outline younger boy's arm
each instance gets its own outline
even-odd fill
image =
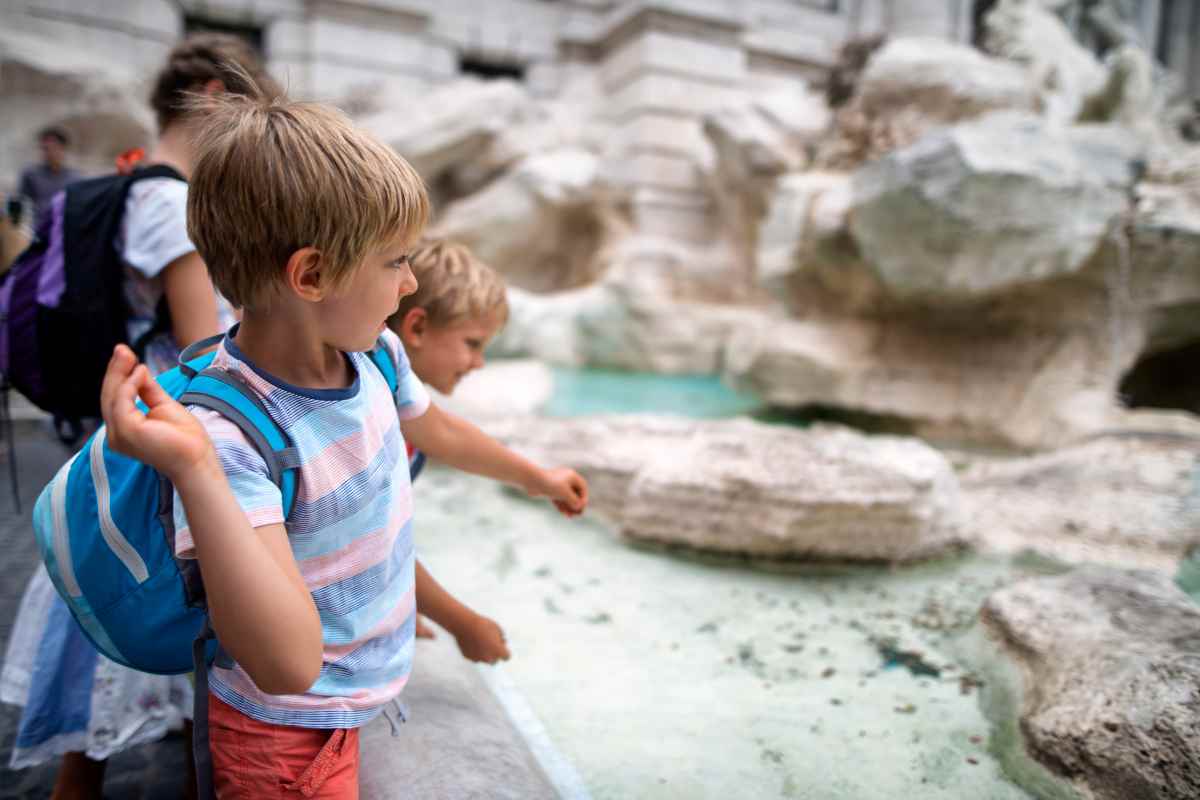
[[[117,347],[103,382],[101,402],[111,448],[152,465],[171,479],[184,505],[204,579],[212,622],[221,644],[263,691],[276,695],[306,692],[319,676],[323,653],[320,621],[310,593],[302,580],[282,524],[253,528],[233,494],[206,430],[192,414],[166,394],[126,346]],[[149,409],[145,414],[134,405],[139,396]]]
[[[477,613],[459,601],[433,579],[418,559],[415,565],[415,585],[417,610],[439,624],[454,636],[464,657],[472,661],[492,664],[499,660],[507,660],[510,656],[502,629],[492,620]]]
[[[402,421],[401,426],[405,439],[435,459],[461,470],[518,486],[534,497],[549,497],[562,513],[568,516],[578,515],[586,508],[588,497],[587,483],[577,472],[564,468],[546,470],[527,460],[486,434],[470,422],[431,404],[426,412],[418,417]]]

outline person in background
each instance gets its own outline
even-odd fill
[[[21,174],[18,189],[18,195],[29,199],[33,207],[30,222],[34,220],[41,211],[49,205],[51,198],[68,184],[82,178],[81,173],[66,164],[66,155],[70,142],[66,131],[59,127],[52,126],[42,129],[38,134],[38,142],[41,155],[41,163],[29,166]]]
[[[153,177],[137,182],[130,188],[116,246],[125,264],[124,293],[128,306],[127,331],[129,342],[143,341],[143,360],[154,375],[174,367],[182,347],[227,329],[235,323],[233,308],[215,293],[207,266],[188,235],[186,210],[197,145],[191,132],[199,120],[187,110],[194,95],[243,95],[252,88],[256,95],[279,96],[282,92],[248,44],[231,35],[205,33],[189,36],[174,47],[151,84],[150,105],[158,121],[159,135],[143,158],[123,157],[118,164],[119,173],[154,164],[172,167],[179,177]],[[18,770],[61,758],[52,800],[100,800],[107,758],[135,746],[156,741],[172,730],[189,730],[193,695],[188,676],[151,675],[126,668],[100,655],[84,637],[42,567],[30,579],[21,603],[0,674],[0,701],[23,707],[9,766]],[[182,794],[189,796],[196,787],[193,777],[181,776]],[[169,327],[156,326],[160,304],[169,312]]]

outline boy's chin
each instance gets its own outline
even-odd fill
[[[448,396],[453,393],[459,382],[459,378],[452,378],[434,385],[434,387],[440,394]]]

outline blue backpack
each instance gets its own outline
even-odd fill
[[[46,567],[57,590],[90,641],[109,659],[143,672],[173,675],[201,669],[215,657],[217,648],[208,627],[203,587],[197,561],[176,559],[172,485],[152,467],[111,450],[102,426],[50,481],[37,500],[33,516],[36,538]],[[165,391],[180,402],[212,409],[236,424],[258,449],[282,493],[284,516],[289,515],[295,495],[298,455],[286,431],[277,425],[247,385],[234,373],[210,367],[214,354],[195,357],[196,353],[221,341],[221,335],[193,344],[180,357],[180,365],[156,378]],[[395,365],[382,340],[370,354],[394,394],[398,385]]]

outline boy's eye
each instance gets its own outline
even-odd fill
[[[395,268],[400,268],[405,266],[409,264],[409,257],[407,254],[396,259],[391,262],[391,266]]]
[[[476,339],[468,339],[466,343],[473,350],[477,350],[482,349],[483,345],[483,341]]]

